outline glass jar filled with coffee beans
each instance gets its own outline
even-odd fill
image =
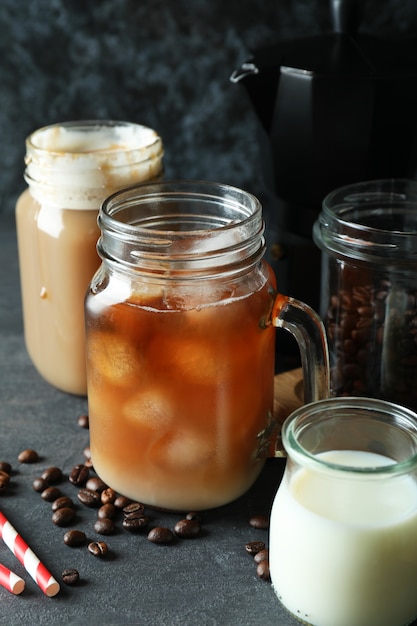
[[[351,395],[377,397],[417,409],[417,181],[392,179],[358,183],[335,190],[324,199],[321,213],[314,226],[313,237],[322,252],[321,313],[328,334],[331,368],[331,394],[337,396]]]

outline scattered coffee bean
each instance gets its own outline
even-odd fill
[[[253,515],[249,520],[249,525],[257,529],[268,529],[269,527],[269,519],[267,516],[261,515]]]
[[[7,473],[0,470],[0,493],[6,491],[10,481],[10,477]]]
[[[265,543],[261,541],[253,541],[246,544],[245,547],[247,553],[253,556],[256,555],[260,551],[265,549]]]
[[[115,526],[114,521],[108,518],[104,518],[100,519],[97,519],[94,525],[94,530],[99,534],[106,535],[110,535],[114,533],[115,531]]]
[[[129,505],[132,501],[132,500],[123,495],[119,495],[114,499],[114,504],[118,509],[122,509]]]
[[[52,502],[52,511],[54,512],[61,508],[67,508],[65,507],[74,508],[74,504],[71,498],[67,496],[61,496]]]
[[[102,479],[97,476],[92,476],[87,480],[86,485],[87,488],[100,493],[105,490],[107,486]]]
[[[257,566],[256,571],[259,578],[263,580],[270,580],[270,574],[269,561],[267,558],[266,560],[262,560]]]
[[[31,449],[28,449],[21,451],[18,456],[18,461],[21,463],[34,463],[38,461],[39,460],[39,456],[37,452],[35,450]]]
[[[75,512],[74,508],[68,507],[63,507],[54,512],[52,516],[52,521],[55,525],[60,526],[66,526],[72,523],[75,517]]]
[[[49,484],[55,484],[59,482],[62,478],[62,470],[59,468],[54,466],[48,468],[42,473],[41,478],[47,480]]]
[[[48,502],[52,502],[62,496],[62,494],[59,488],[55,487],[48,487],[42,491],[41,494],[42,499]]]
[[[7,484],[10,480],[10,474],[2,470],[0,470],[0,478],[5,479],[3,480],[7,482]]]
[[[98,510],[97,514],[98,518],[102,519],[103,518],[113,519],[115,518],[118,511],[116,507],[112,503],[109,503],[102,505]]]
[[[11,464],[5,461],[0,461],[0,470],[5,472],[10,475],[12,471],[12,467]]]
[[[122,525],[124,529],[132,533],[141,532],[146,529],[149,524],[149,518],[139,513],[133,513],[123,519]]]
[[[86,506],[91,508],[95,508],[99,506],[101,502],[100,495],[98,492],[87,488],[83,488],[79,490],[77,496],[79,501]]]
[[[144,511],[145,508],[143,504],[138,502],[130,502],[128,505],[123,508],[123,515],[126,517],[137,514],[143,515]]]
[[[105,556],[108,552],[108,547],[106,543],[101,541],[96,541],[98,542],[92,542],[88,544],[88,550],[92,555],[97,557],[101,557]]]
[[[254,555],[254,562],[257,564],[264,560],[268,560],[269,558],[269,552],[266,548],[258,552]]]
[[[35,478],[32,484],[33,489],[37,492],[41,492],[45,490],[49,485],[48,481],[43,478],[39,477],[38,477],[36,478]]]
[[[68,585],[72,585],[76,584],[79,580],[79,574],[78,570],[70,568],[66,568],[62,573],[62,579],[64,583]]]
[[[79,464],[74,466],[70,473],[69,477],[69,481],[76,486],[81,486],[85,484],[89,477],[89,468],[84,464]]]
[[[71,529],[65,533],[63,540],[65,544],[71,547],[78,547],[85,544],[86,540],[86,535],[83,531],[75,529]]]
[[[175,524],[174,531],[177,536],[184,538],[193,538],[199,535],[201,530],[201,526],[199,522],[195,520],[186,519],[182,519]]]
[[[101,492],[101,500],[102,504],[112,503],[112,504],[116,501],[117,496],[116,492],[112,489],[108,488]]]
[[[89,416],[87,415],[80,415],[78,418],[78,426],[80,426],[82,428],[88,429],[89,427]]]
[[[85,458],[89,461],[91,460],[91,451],[89,446],[88,446],[83,450],[83,454]]]
[[[154,527],[147,535],[148,540],[153,543],[160,544],[164,544],[171,543],[174,539],[174,535],[170,529],[166,527]]]

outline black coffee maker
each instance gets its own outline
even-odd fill
[[[259,132],[266,184],[271,193],[270,206],[264,204],[267,227],[268,256],[277,276],[280,292],[299,298],[319,311],[320,271],[320,254],[312,240],[312,226],[320,210],[322,200],[327,193],[342,185],[371,179],[399,177],[417,178],[417,40],[390,40],[359,33],[360,18],[359,9],[365,0],[330,0],[333,31],[327,34],[285,42],[253,51],[253,56],[232,73],[231,82],[244,84],[259,122]]]

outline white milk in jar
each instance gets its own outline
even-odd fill
[[[417,614],[417,487],[415,474],[405,472],[392,478],[398,465],[394,459],[372,451],[334,449],[315,454],[315,460],[322,464],[295,464],[290,460],[272,507],[270,526],[270,567],[272,584],[281,603],[301,621],[316,626],[400,626],[411,623]]]

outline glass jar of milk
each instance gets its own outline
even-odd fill
[[[109,121],[82,121],[61,123],[36,130],[26,141],[26,164],[25,177],[28,187],[18,199],[16,210],[17,231],[25,340],[28,352],[39,373],[50,383],[63,391],[80,395],[86,395],[86,378],[84,324],[84,296],[91,279],[100,264],[96,249],[99,230],[97,223],[98,211],[103,200],[115,191],[133,184],[159,178],[162,174],[163,147],[161,139],[155,131],[144,126],[127,122]]]
[[[411,623],[417,615],[417,595],[415,590],[417,578],[417,415],[407,408],[377,399],[347,397],[327,399],[301,407],[285,421],[282,433],[283,443],[288,455],[285,473],[272,507],[270,529],[270,563],[272,584],[281,603],[300,621],[317,626],[402,626]]]

